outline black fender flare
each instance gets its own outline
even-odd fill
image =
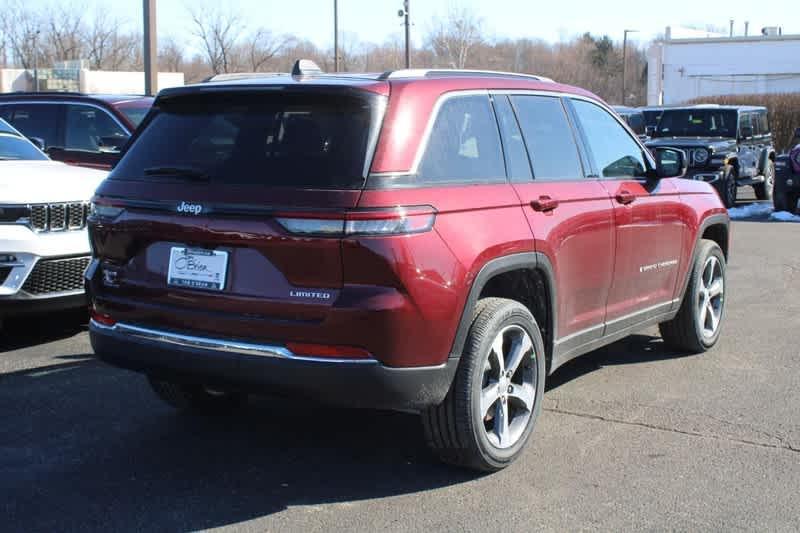
[[[514,270],[522,269],[537,270],[543,275],[547,285],[550,311],[549,315],[551,324],[548,324],[551,340],[557,338],[557,290],[555,282],[555,275],[551,261],[546,255],[540,252],[524,252],[499,257],[486,262],[476,276],[471,285],[460,319],[450,353],[449,358],[454,359],[460,358],[472,322],[474,310],[480,295],[489,280],[497,275]]]
[[[766,166],[767,161],[771,158],[775,162],[775,157],[776,155],[774,149],[770,148],[762,149],[762,152],[759,158],[759,162],[758,169],[759,167],[759,172],[763,173]]]

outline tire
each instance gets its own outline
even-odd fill
[[[773,200],[774,211],[778,212],[781,211],[787,211],[792,212],[795,206],[790,204],[791,197],[784,191],[776,188],[774,193]]]
[[[238,393],[212,391],[200,385],[177,383],[160,380],[150,376],[148,380],[151,387],[159,398],[172,407],[180,411],[212,414],[228,412],[242,406],[246,401],[246,395]]]
[[[774,162],[770,159],[768,159],[764,169],[764,183],[753,185],[757,200],[772,200],[775,186],[775,169]]]
[[[421,415],[426,441],[434,453],[443,461],[457,466],[485,472],[499,471],[512,463],[521,453],[532,432],[541,409],[545,379],[545,352],[540,328],[528,309],[516,301],[499,298],[487,298],[479,301],[454,380],[442,404],[424,410]],[[509,379],[506,365],[516,361],[516,370]]]
[[[718,192],[723,203],[726,208],[734,207],[736,203],[738,192],[737,177],[738,175],[735,169],[729,168],[725,173],[718,186]]]
[[[713,347],[719,337],[725,315],[726,263],[723,252],[716,242],[703,239],[699,243],[686,290],[678,314],[671,320],[658,325],[665,344],[673,349],[694,353],[702,353]],[[713,288],[718,280],[720,284],[717,289]]]

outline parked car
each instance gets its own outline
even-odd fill
[[[661,116],[666,106],[646,106],[638,108],[642,113],[645,125],[645,134],[649,137],[656,127]]]
[[[700,353],[716,344],[724,316],[728,215],[710,184],[677,179],[685,170],[684,152],[663,146],[651,154],[607,105],[587,91],[532,76],[470,71],[415,70],[344,76],[322,74],[299,63],[291,75],[164,89],[123,158],[97,192],[89,225],[95,255],[85,275],[91,302],[90,340],[99,359],[146,374],[157,395],[180,409],[234,407],[251,391],[279,391],[355,407],[419,410],[430,447],[445,461],[483,471],[503,468],[520,455],[541,409],[546,376],[570,359],[657,323],[668,346]]]
[[[775,168],[775,151],[766,108],[754,106],[697,105],[686,107],[665,109],[647,146],[653,148],[669,146],[684,149],[689,156],[690,167],[686,177],[711,183],[716,187],[726,207],[732,207],[736,202],[738,187],[752,185],[759,200],[771,200],[774,186]]]
[[[0,318],[31,312],[79,307],[86,304],[83,282],[83,272],[90,262],[90,249],[85,225],[90,199],[95,189],[108,173],[101,171],[75,167],[52,161],[19,132],[0,119]]]
[[[118,95],[94,95],[70,93],[16,93],[0,95],[0,117],[30,138],[54,160],[85,167],[109,170],[119,159],[121,150],[152,105],[153,97]]]
[[[643,141],[649,140],[649,138],[645,130],[645,121],[643,113],[639,109],[625,106],[613,106],[613,108],[624,120],[635,134]]]
[[[798,203],[800,200],[800,128],[797,128],[794,133],[794,137],[790,143],[792,147],[788,153],[780,155],[776,157],[775,166],[776,171],[775,178],[775,185],[773,199],[774,209],[778,211],[800,212],[800,207]]]

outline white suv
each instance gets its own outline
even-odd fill
[[[90,248],[86,230],[89,201],[95,189],[106,176],[106,172],[71,166],[51,160],[18,131],[0,119],[0,319],[32,311],[43,311],[79,307],[85,304],[83,273],[90,260]]]

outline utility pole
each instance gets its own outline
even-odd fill
[[[39,87],[38,64],[38,37],[41,31],[37,29],[33,35],[33,57],[34,79],[34,91],[39,93]]]
[[[334,0],[334,72],[339,72],[339,55],[338,34],[339,36],[338,27],[338,0]]]
[[[624,32],[623,44],[622,71],[622,84],[621,105],[625,105],[626,97],[625,99],[626,87],[626,74],[627,52],[627,37],[628,33],[633,33],[639,30],[630,30],[626,29]]]
[[[406,69],[410,68],[410,27],[409,0],[404,0],[404,8],[401,12],[402,16],[404,16],[405,36],[405,67]]]
[[[157,93],[158,87],[157,49],[156,16],[156,0],[143,0],[144,38],[144,64],[145,86],[145,94],[153,96]]]

